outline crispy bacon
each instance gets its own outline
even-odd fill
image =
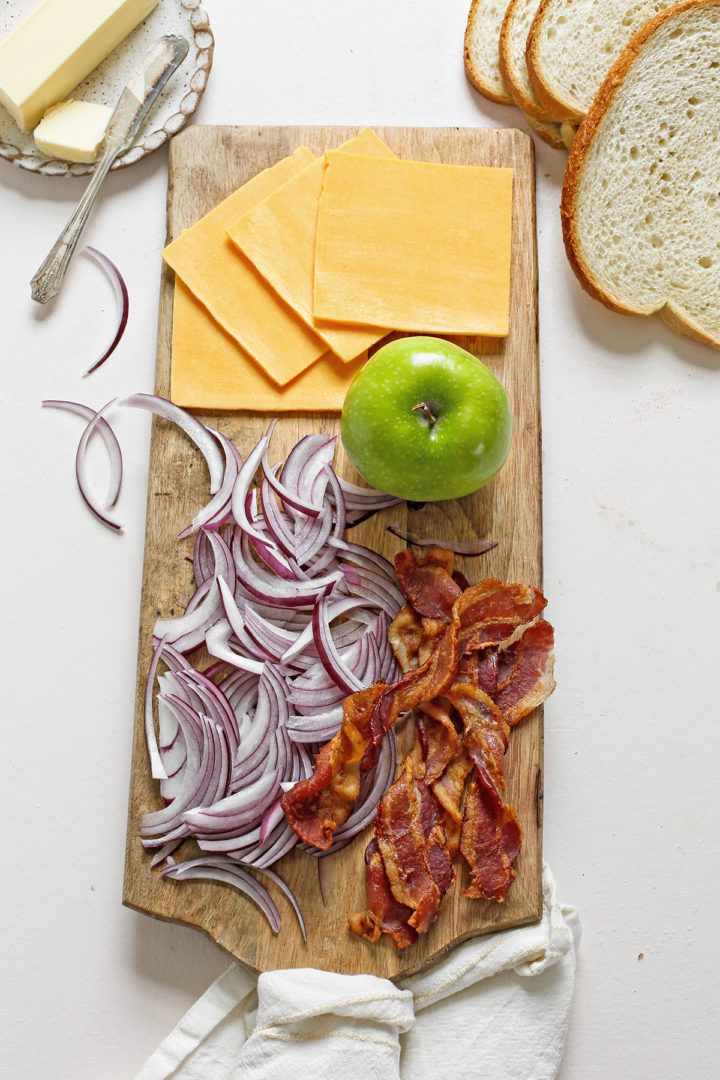
[[[501,710],[485,692],[473,685],[457,683],[446,695],[462,719],[464,746],[474,765],[476,774],[465,797],[460,849],[470,868],[471,884],[462,895],[503,900],[515,873],[511,865],[520,850],[521,832],[514,810],[504,802],[505,783],[504,760],[510,728]]]
[[[432,797],[425,783],[415,775],[413,758],[409,754],[405,760],[403,771],[380,802],[375,827],[375,835],[393,896],[400,903],[413,910],[407,924],[419,933],[427,931],[437,915],[440,902],[454,878],[451,861],[445,845],[445,836],[438,822]]]
[[[365,690],[357,692],[346,699],[343,706],[343,721],[340,731],[317,753],[313,775],[299,782],[283,795],[281,802],[287,821],[302,840],[323,851],[331,845],[334,829],[347,820],[358,794],[360,785],[361,761],[368,745],[368,733],[372,711],[385,689],[385,683],[378,683]]]
[[[423,556],[418,556],[409,548],[398,553],[395,558],[395,566],[398,579],[403,591],[414,608],[421,615],[436,619],[448,620],[451,616],[453,604],[462,592],[461,586],[453,577],[454,556],[452,551],[437,547],[432,547]]]
[[[435,649],[425,663],[407,673],[397,682],[384,689],[371,714],[369,724],[368,746],[362,760],[361,769],[363,774],[375,765],[380,744],[386,732],[398,717],[422,704],[444,694],[454,681],[459,658],[458,643],[458,620],[454,618],[448,623]]]
[[[536,618],[546,605],[547,601],[539,590],[525,584],[504,584],[494,579],[486,579],[462,592],[453,610],[460,619],[460,651],[464,653],[491,645],[497,645],[511,637],[518,628]]]
[[[423,638],[423,621],[411,604],[406,604],[392,621],[388,630],[388,639],[395,657],[403,673],[405,673],[418,666],[418,657]]]
[[[554,630],[548,622],[541,620],[527,628],[520,638],[499,654],[498,687],[493,697],[511,727],[545,701],[556,686],[553,675],[554,657]]]
[[[281,803],[287,820],[299,837],[307,843],[322,850],[331,846],[333,830],[346,820],[359,791],[360,777],[376,765],[380,744],[386,732],[399,716],[444,693],[453,683],[458,663],[457,620],[447,625],[435,651],[424,664],[408,672],[397,682],[389,686],[379,683],[344,700],[342,729],[317,754],[313,776],[299,782],[283,796]]]
[[[489,696],[478,687],[457,682],[448,693],[447,698],[459,714],[463,725],[463,743],[472,760],[482,785],[496,793],[496,802],[501,803],[505,788],[504,758],[509,736],[509,726],[502,712]]]
[[[469,785],[465,798],[460,845],[460,851],[470,867],[471,884],[463,891],[463,895],[472,898],[485,898],[502,902],[515,875],[512,863],[519,852],[519,827],[511,807],[502,804],[499,812],[493,800],[478,779],[474,778]]]
[[[494,647],[489,646],[483,649],[465,653],[461,658],[458,668],[457,681],[477,686],[493,698],[498,688],[498,650]]]
[[[463,795],[467,777],[472,769],[473,763],[464,746],[462,740],[458,740],[455,756],[442,774],[432,785],[432,793],[436,803],[436,811],[445,834],[447,848],[451,859],[458,852],[463,817],[462,808]]]
[[[416,942],[419,933],[407,923],[413,913],[411,908],[398,902],[393,896],[377,841],[374,837],[368,845],[365,852],[367,910],[349,917],[349,926],[352,931],[372,943],[378,941],[382,932],[390,935],[398,949],[406,948]]]
[[[415,718],[416,748],[419,747],[419,753],[413,752],[416,759],[416,772],[429,786],[439,779],[456,754],[458,739],[458,735],[448,709],[440,701],[429,702],[419,707]]]

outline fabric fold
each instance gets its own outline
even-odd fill
[[[458,1074],[490,1076],[495,1080],[554,1080],[564,1051],[573,992],[576,950],[580,940],[580,923],[575,909],[558,904],[552,871],[545,865],[543,876],[543,916],[536,924],[470,939],[432,968],[395,983],[370,975],[345,975],[306,968],[263,973],[257,980],[234,963],[193,1006],[140,1072],[135,1080],[282,1080],[294,1075],[316,1080],[416,1080],[429,1075],[444,1075],[449,1060]]]

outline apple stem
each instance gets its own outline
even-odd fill
[[[435,423],[437,418],[433,414],[427,403],[423,401],[413,406],[412,411],[422,410],[425,414],[428,421],[431,425]]]

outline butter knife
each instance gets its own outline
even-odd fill
[[[181,36],[167,35],[159,39],[134,71],[120,97],[110,119],[102,153],[91,180],[74,213],[50,252],[31,280],[32,300],[45,304],[59,292],[66,270],[104,179],[116,158],[131,146],[144,120],[171,76],[186,57],[189,47],[187,40]]]

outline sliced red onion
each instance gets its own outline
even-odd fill
[[[210,430],[187,411],[164,398],[154,395],[138,393],[126,397],[118,401],[120,405],[144,409],[173,422],[183,430],[199,449],[206,461],[210,477],[210,493],[213,495],[220,489],[225,469],[224,457],[217,440]]]
[[[165,876],[180,880],[194,879],[213,880],[234,886],[255,902],[267,919],[273,931],[277,933],[283,923],[276,905],[265,888],[256,881],[252,876],[234,861],[228,858],[204,856],[178,864],[173,862],[161,871]]]
[[[265,604],[282,607],[308,607],[314,604],[316,597],[331,592],[342,578],[341,571],[336,571],[323,577],[305,582],[291,583],[280,579],[274,589],[260,579],[254,566],[245,561],[238,545],[233,548],[238,579],[242,585],[251,595]]]
[[[154,684],[160,658],[167,639],[163,637],[154,651],[146,681],[144,700],[144,717],[145,735],[151,769],[151,776],[155,779],[163,780],[167,778],[167,772],[160,758],[158,743],[155,731],[152,705]]]
[[[266,876],[277,885],[289,900],[296,914],[301,930],[304,942],[307,940],[307,934],[305,922],[299,905],[293,892],[284,880],[275,872],[267,868],[262,869],[258,868],[258,872]]]
[[[231,497],[234,486],[242,461],[238,452],[233,443],[219,432],[208,428],[221,445],[225,460],[224,471],[221,484],[218,490],[195,517],[189,526],[180,532],[179,538],[184,538],[201,528],[212,529],[219,528],[230,515],[231,511]]]
[[[314,517],[323,511],[322,503],[315,505],[306,497],[301,499],[298,479],[303,467],[298,460],[293,464],[290,457],[286,463],[281,480],[276,477],[278,466],[271,468],[268,461],[266,445],[261,461],[264,477],[286,507],[290,507],[309,517]],[[312,440],[311,445],[305,448],[310,450],[311,454],[323,454],[323,464],[332,462],[334,454],[334,440],[324,436],[307,436],[306,439]]]
[[[363,685],[346,666],[336,647],[331,635],[328,614],[328,597],[322,597],[317,600],[313,612],[312,620],[314,641],[322,665],[339,688],[347,695],[351,694],[363,689]]]
[[[233,650],[230,645],[230,641],[233,635],[232,629],[226,620],[220,620],[205,631],[205,643],[209,654],[239,669],[256,674],[261,674],[264,669],[264,661],[253,660],[244,655]]]
[[[399,522],[393,522],[386,527],[388,531],[407,543],[421,547],[441,547],[463,556],[475,556],[483,554],[497,547],[497,542],[486,539],[481,539],[465,542],[454,540],[425,537],[402,527]]]
[[[276,421],[272,421],[266,434],[260,440],[248,456],[238,474],[231,498],[231,507],[234,520],[243,531],[254,539],[263,542],[265,538],[254,526],[250,521],[247,515],[246,504],[251,485],[269,443]]]
[[[389,621],[404,603],[391,564],[371,550],[344,540],[348,497],[369,509],[377,494],[348,495],[330,465],[335,441],[328,435],[309,436],[294,448],[281,471],[266,460],[273,424],[242,464],[227,440],[209,430],[224,458],[221,485],[185,532],[197,531],[192,560],[197,587],[182,616],[157,622],[156,633],[165,639],[157,649],[169,669],[159,677],[159,744],[155,753],[168,775],[160,784],[166,806],[143,820],[141,838],[147,848],[167,850],[190,835],[225,874],[227,857],[259,870],[269,868],[299,842],[282,811],[281,793],[312,772],[311,748],[332,737],[342,722],[344,697],[382,678],[396,663],[386,638]],[[333,851],[350,841],[349,830],[365,827],[394,772],[394,744],[381,747],[377,768],[362,780],[360,799],[344,830],[334,841]],[[183,655],[202,643],[217,660],[204,674],[195,670]],[[218,871],[205,862],[195,868],[205,874]]]
[[[183,842],[183,838],[181,838],[171,841],[155,852],[150,864],[152,869],[169,859],[172,855]]]
[[[101,356],[83,374],[88,375],[101,366],[114,352],[123,336],[126,328],[129,312],[129,300],[128,291],[124,280],[116,265],[105,255],[93,247],[87,246],[80,251],[98,265],[106,274],[110,280],[114,291],[118,309],[118,324],[112,340]]]
[[[90,510],[103,524],[116,531],[123,532],[123,526],[108,517],[97,503],[89,485],[86,472],[86,451],[89,440],[105,411],[113,405],[117,399],[113,399],[93,415],[83,432],[77,448],[76,457],[76,478],[83,499]],[[113,500],[106,505],[112,506],[117,498],[117,494],[113,495],[115,484],[111,476],[111,486],[108,498]]]
[[[326,464],[330,464],[334,458],[335,438],[318,433],[305,436],[293,447],[282,469],[282,476],[277,485],[282,489],[277,491],[286,506],[299,511],[306,516],[314,516],[322,510],[322,498],[313,501],[312,490],[316,477]]]
[[[97,419],[95,429],[105,444],[110,462],[110,472],[109,489],[105,506],[108,510],[115,505],[120,494],[123,472],[123,460],[120,445],[113,429],[104,416]],[[83,417],[87,421],[92,421],[97,415],[96,410],[78,402],[46,399],[41,402],[41,406],[61,409]]]
[[[183,819],[193,834],[225,833],[261,819],[265,810],[274,800],[277,794],[279,779],[277,770],[269,774],[264,774],[257,780],[241,790],[227,796],[204,809],[199,805],[186,811]]]
[[[187,826],[181,817],[189,808],[215,804],[227,787],[229,763],[229,754],[223,754],[221,745],[224,735],[217,725],[197,714],[181,698],[167,697],[167,704],[175,711],[187,750],[187,758],[182,771],[181,782],[173,800],[162,809],[145,815],[142,821],[141,836],[160,846],[179,835],[187,835]]]
[[[190,604],[190,611],[186,611],[183,616],[157,620],[154,630],[154,638],[159,639],[162,635],[180,652],[189,652],[203,642],[209,629],[216,623],[221,607],[221,598],[219,579],[230,579],[234,586],[235,570],[232,554],[222,536],[217,533],[211,532],[206,534],[215,560],[212,583],[199,604]]]

